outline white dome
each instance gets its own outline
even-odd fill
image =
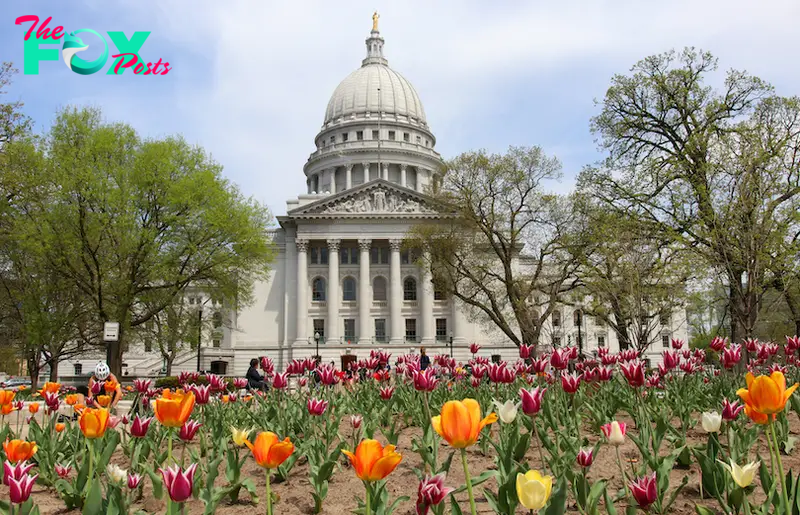
[[[341,120],[345,121],[353,114],[373,113],[375,117],[380,112],[390,115],[397,115],[399,119],[426,126],[426,118],[421,101],[414,87],[400,74],[382,63],[368,63],[353,72],[340,83],[334,92],[327,106],[324,125]]]

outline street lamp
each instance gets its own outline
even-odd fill
[[[201,305],[198,310],[198,324],[197,347],[197,363],[196,368],[199,373],[201,369],[201,348],[202,328],[202,324],[203,310]]]
[[[450,353],[450,357],[453,358],[453,332],[451,331],[450,330],[449,335]]]
[[[315,360],[320,361],[319,348],[319,343],[321,336],[319,332],[315,332],[314,337],[314,338],[316,342],[316,349]]]

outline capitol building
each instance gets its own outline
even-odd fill
[[[367,357],[372,349],[383,349],[396,356],[426,347],[429,355],[447,353],[462,361],[469,360],[469,343],[476,342],[483,346],[482,354],[517,360],[518,348],[499,331],[432,286],[430,271],[421,268],[403,247],[403,240],[412,226],[437,219],[438,214],[426,191],[442,161],[419,94],[407,79],[389,66],[375,15],[362,64],[339,83],[326,106],[322,125],[314,140],[314,149],[303,167],[307,189],[296,198],[287,201],[286,213],[276,218],[280,226],[272,233],[277,252],[269,280],[256,284],[253,304],[237,312],[225,312],[225,323],[204,336],[200,354],[200,369],[231,375],[243,375],[253,357],[270,356],[281,370],[291,360],[320,354],[323,360],[341,366],[351,360]],[[604,345],[618,351],[614,332],[565,306],[554,314],[545,332],[552,341],[575,345],[580,340],[585,353]],[[124,356],[125,369],[131,375],[159,375],[163,361],[157,351],[131,348]],[[686,338],[685,316],[677,311],[657,330],[661,333],[652,347],[653,363],[662,350],[662,339]],[[197,352],[189,348],[174,361],[172,373],[197,369]],[[225,306],[211,304],[201,292],[187,294],[189,303],[201,305],[210,316]],[[96,360],[80,359],[69,362],[85,373],[92,369]]]

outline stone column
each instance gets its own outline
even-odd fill
[[[307,267],[308,261],[307,257],[308,245],[308,240],[296,238],[297,260],[297,299],[296,340],[298,343],[307,342],[308,336],[308,306],[307,302],[308,280],[308,272]]]
[[[365,183],[369,182],[370,178],[370,163],[368,162],[362,162],[363,172],[363,183]]]
[[[400,251],[403,240],[397,239],[389,240],[390,246],[390,317],[391,319],[390,344],[402,344],[405,338],[404,329],[404,325],[402,317],[403,290],[400,261]]]
[[[453,296],[451,296],[452,314],[452,327],[448,329],[453,331],[453,336],[454,346],[462,345],[466,344],[469,336],[468,322],[464,313],[460,302]]]
[[[358,242],[360,251],[359,264],[358,310],[359,314],[359,327],[358,342],[361,344],[367,344],[371,342],[372,334],[372,330],[370,313],[373,301],[371,293],[370,276],[370,258],[371,240],[367,239],[360,239]]]
[[[345,185],[346,189],[348,189],[352,188],[352,171],[353,165],[351,164],[347,164],[346,167],[346,181]]]
[[[383,167],[382,178],[387,181],[389,180],[389,164],[387,163],[383,163],[382,165]]]
[[[435,321],[433,312],[434,296],[432,277],[428,264],[430,259],[429,253],[426,252],[422,260],[424,264],[420,267],[421,287],[421,300],[420,307],[422,327],[422,344],[433,344],[435,340]]]
[[[336,192],[336,180],[335,176],[336,172],[336,168],[331,168],[330,170],[329,168],[330,186],[330,193],[335,194]]]
[[[424,192],[424,186],[426,182],[427,174],[427,170],[423,168],[417,168],[416,190],[420,192]]]
[[[329,270],[328,277],[327,298],[326,296],[327,306],[326,341],[330,341],[337,344],[339,341],[340,330],[339,309],[341,297],[339,290],[339,264],[340,258],[339,254],[340,244],[340,240],[336,239],[328,239],[328,260]]]
[[[403,163],[400,167],[400,185],[403,187],[407,187],[407,166]]]

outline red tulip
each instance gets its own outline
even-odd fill
[[[570,351],[565,349],[555,349],[552,354],[550,358],[550,363],[555,369],[559,370],[563,370],[567,368],[569,364],[570,359]]]
[[[191,441],[194,437],[199,429],[203,425],[198,422],[193,420],[189,420],[182,425],[179,431],[179,438],[184,441],[187,442]]]
[[[437,379],[433,369],[429,368],[423,371],[413,371],[413,381],[415,389],[419,391],[433,391],[438,383],[438,379]]]
[[[613,369],[606,367],[599,367],[597,370],[597,375],[599,380],[605,382],[610,381],[613,375]]]
[[[19,480],[29,472],[35,465],[34,463],[28,464],[27,461],[20,462],[15,465],[9,461],[5,461],[3,465],[3,476],[2,483],[8,486],[11,479]]]
[[[307,409],[310,414],[314,416],[321,416],[325,411],[327,409],[328,403],[327,401],[312,398],[307,400]]]
[[[165,469],[160,467],[159,471],[162,475],[164,484],[172,501],[177,502],[184,502],[191,496],[192,492],[194,475],[198,464],[193,463],[184,471],[177,465]]]
[[[274,375],[274,363],[272,359],[268,357],[262,357],[260,364],[263,371],[266,376],[270,377]]]
[[[737,344],[736,345],[732,345],[724,350],[721,357],[721,361],[724,368],[729,369],[733,368],[738,364],[741,359],[742,355],[741,346]]]
[[[132,490],[136,489],[141,484],[142,476],[138,474],[127,474],[127,483],[128,489]]]
[[[671,351],[663,351],[663,365],[668,371],[673,369],[679,366],[680,362],[680,358],[677,352]]]
[[[91,393],[94,397],[95,396],[99,395],[103,390],[104,384],[104,382],[94,382],[92,385],[91,389]]]
[[[574,374],[576,373],[569,374],[565,372],[567,371],[562,371],[561,377],[562,387],[565,392],[569,394],[573,394],[576,393],[580,386],[581,380],[583,376],[582,374]]]
[[[641,477],[630,483],[631,492],[633,496],[640,508],[647,510],[657,499],[658,494],[657,487],[656,473],[654,471],[652,474],[642,477]]]
[[[424,479],[420,482],[418,489],[418,497],[416,505],[416,515],[425,515],[428,513],[430,506],[437,505],[444,501],[447,497],[455,489],[444,486],[445,474],[441,473],[434,476],[426,475]]]
[[[32,489],[39,475],[30,475],[26,474],[18,479],[9,478],[10,498],[10,502],[13,504],[23,504],[29,499]]]
[[[693,361],[685,361],[680,365],[680,369],[685,373],[688,375],[690,375],[696,371],[696,368]]]
[[[301,388],[306,386],[308,382],[308,378],[306,377],[302,377],[298,379],[298,384]]]
[[[640,361],[638,360],[619,365],[623,375],[631,387],[637,388],[645,385],[645,369],[644,364]]]
[[[198,405],[204,405],[209,403],[211,396],[211,385],[198,385],[194,384],[189,389],[195,396],[195,403]]]
[[[135,379],[133,382],[134,387],[137,392],[141,394],[146,394],[150,388],[152,381],[148,379]]]
[[[797,351],[800,347],[800,337],[796,336],[790,337],[786,335],[786,353],[791,354]]]
[[[587,468],[591,466],[593,462],[593,448],[581,448],[577,455],[576,460],[579,465],[584,468]]]
[[[363,417],[361,415],[355,414],[357,415],[351,415],[350,417],[350,421],[353,428],[354,429],[359,429],[361,426],[363,421]]]
[[[153,420],[153,417],[142,418],[138,415],[136,415],[133,420],[130,431],[132,436],[138,438],[144,438],[148,431],[150,425]]]
[[[509,384],[513,382],[515,378],[515,374],[507,368],[506,362],[501,363],[493,363],[488,368],[488,376],[491,382],[501,384]]]
[[[481,346],[476,343],[471,343],[469,347],[471,354],[476,354],[480,351],[481,347]]]
[[[227,389],[224,380],[220,377],[214,374],[207,374],[206,377],[208,384],[213,391],[221,391]]]
[[[519,355],[521,359],[526,359],[530,358],[532,349],[534,347],[529,345],[523,344],[522,343],[519,347]]]
[[[289,375],[287,371],[282,374],[275,374],[273,378],[272,385],[274,389],[279,390],[284,389],[288,387],[288,381]]]
[[[389,400],[391,399],[393,395],[395,390],[394,387],[388,386],[380,389],[380,396],[382,400]]]
[[[322,365],[317,368],[317,373],[319,377],[321,383],[326,386],[331,386],[337,384],[339,380],[339,378],[336,373],[336,368],[332,366],[328,365]]]
[[[482,383],[482,380],[476,377],[471,377],[470,379],[470,383],[473,388],[479,388]]]
[[[745,407],[744,405],[740,405],[738,400],[732,403],[725,399],[724,398],[723,403],[722,418],[727,421],[731,421],[735,420]]]
[[[683,340],[677,339],[672,339],[671,342],[671,346],[673,349],[680,350],[683,346],[685,342]]]
[[[247,379],[245,378],[240,378],[236,377],[238,378],[234,378],[232,382],[235,389],[243,389],[247,387],[248,383]]]
[[[542,401],[546,388],[541,388],[537,387],[530,390],[520,389],[519,393],[521,398],[521,405],[523,412],[529,415],[534,415],[540,411],[542,405]]]
[[[70,474],[72,470],[72,466],[64,466],[60,464],[56,464],[55,467],[55,471],[59,478],[66,479]]]
[[[717,352],[721,352],[727,345],[727,339],[717,336],[710,341],[709,347],[713,350]]]
[[[51,412],[57,412],[59,408],[60,402],[58,393],[46,392],[44,395],[44,400],[47,407]]]

